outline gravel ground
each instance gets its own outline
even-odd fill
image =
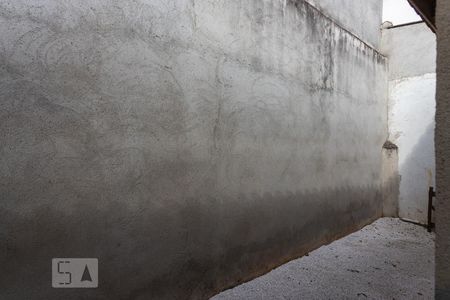
[[[382,218],[361,230],[314,251],[308,255],[283,265],[260,277],[210,298],[214,300],[235,299],[392,299],[432,299],[434,294],[434,234],[428,233],[425,228],[393,218]]]

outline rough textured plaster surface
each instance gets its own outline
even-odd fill
[[[383,185],[383,216],[388,217],[398,217],[399,209],[399,186],[400,178],[398,170],[398,148],[394,144],[390,143],[386,143],[383,149],[382,171]]]
[[[424,22],[412,25],[383,29],[382,34],[381,52],[389,58],[389,89],[388,116],[389,140],[398,145],[398,154],[399,174],[401,178],[399,190],[399,213],[400,217],[411,219],[423,223],[427,223],[428,190],[430,186],[435,186],[435,157],[434,150],[435,104],[436,78],[435,74],[436,64],[436,36]]]
[[[399,211],[400,217],[416,220],[424,224],[427,222],[428,190],[430,186],[435,187],[435,157],[434,150],[435,106],[436,74],[427,74],[422,76],[410,77],[399,80],[391,80],[389,86],[389,139],[399,146],[399,173],[401,177],[399,200]]]
[[[386,63],[383,57],[302,1],[212,1],[202,0],[120,1],[0,0],[0,238],[0,299],[199,299],[263,273],[322,244],[359,228],[381,215],[381,148],[386,136]],[[87,290],[51,289],[51,257],[97,257],[99,261],[99,288]]]
[[[436,216],[436,299],[450,299],[450,189],[449,185],[450,179],[450,110],[450,2],[445,0],[438,0],[436,15],[438,44],[437,69],[437,95],[436,118],[436,173],[437,193]]]
[[[380,29],[382,21],[382,14],[381,14],[383,2],[382,0],[354,0],[350,1],[346,0],[307,0],[307,1],[320,9],[325,14],[330,17],[342,26],[356,35],[361,39],[372,45],[378,49],[380,45]]]
[[[396,80],[408,77],[413,77],[436,72],[436,36],[425,23],[421,23],[406,26],[383,29],[380,50],[380,52],[389,57],[389,80]]]

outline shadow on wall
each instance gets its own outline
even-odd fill
[[[435,186],[435,164],[434,141],[434,123],[428,125],[425,131],[404,161],[399,167],[399,171],[401,176],[400,186],[399,209],[399,213],[400,217],[406,218],[418,221],[424,225],[427,221],[428,193],[429,186]]]
[[[71,212],[59,211],[50,205],[44,205],[27,213],[0,208],[0,263],[2,270],[0,280],[0,298],[5,299],[174,299],[203,299],[223,290],[260,275],[279,265],[358,229],[381,216],[380,188],[376,186],[362,186],[353,188],[317,190],[307,192],[281,193],[233,197],[226,199],[207,198],[201,199],[185,199],[185,203],[169,208],[148,204],[139,210],[131,211],[126,202],[112,201],[102,207],[95,206],[95,201],[81,201]],[[52,257],[97,257],[99,261],[99,289],[51,289],[51,261]],[[22,289],[23,282],[28,286]]]

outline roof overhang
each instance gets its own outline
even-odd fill
[[[432,31],[436,33],[435,13],[436,9],[436,0],[408,0],[410,4],[426,23]]]

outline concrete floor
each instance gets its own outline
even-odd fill
[[[432,299],[434,292],[434,234],[430,234],[422,227],[391,218],[382,218],[353,234],[322,247],[299,259],[292,261],[273,270],[265,275],[217,295],[211,299],[215,300],[236,299]]]

